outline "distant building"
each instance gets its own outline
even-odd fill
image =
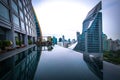
[[[108,39],[108,51],[113,50],[111,51],[115,51],[120,50],[120,40],[118,40],[118,39],[113,41],[112,39]]]
[[[52,41],[54,45],[57,44],[57,38],[54,36],[53,35]]]
[[[120,50],[120,40],[118,39],[114,41],[113,46],[113,50],[115,51]]]
[[[80,39],[81,37],[80,32],[76,32],[77,40],[78,43],[80,43]]]
[[[63,34],[62,38],[63,46],[65,45],[65,36]]]
[[[84,32],[81,34],[79,47],[81,52],[85,52],[85,33]]]
[[[107,35],[105,34],[102,35],[103,43],[103,50],[106,51],[108,50],[108,44]]]
[[[27,45],[28,45],[29,40],[32,40],[30,41],[35,42],[37,40],[36,27],[34,19],[34,12],[31,0],[0,0],[0,40],[8,40],[12,41],[13,45],[12,43],[13,48],[15,48],[17,44],[16,41],[21,41],[22,44]]]
[[[120,40],[119,39],[115,40],[110,39],[112,38],[108,39],[107,40],[107,35],[105,34],[102,35],[103,43],[103,50],[106,51],[115,51],[120,50]]]
[[[113,50],[112,45],[113,47],[113,40],[111,39],[106,40],[108,41],[108,51]]]

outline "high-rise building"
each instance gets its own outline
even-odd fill
[[[108,49],[108,44],[107,35],[105,34],[102,35],[103,43],[103,51],[107,51]]]
[[[86,46],[83,48],[85,48],[85,52],[88,53],[102,53],[102,48],[103,50],[102,45],[102,12],[99,11],[102,9],[101,5],[102,5],[101,1],[90,11],[89,12],[87,16],[83,22],[83,32],[82,33],[83,37],[83,41],[84,45],[82,46]]]
[[[80,32],[76,32],[77,40],[78,43],[80,43],[80,35],[81,37]]]
[[[12,45],[13,48],[16,47],[17,43],[15,42],[18,41],[18,40],[22,42],[22,44],[28,45],[29,40],[32,40],[30,41],[35,42],[37,40],[36,27],[34,19],[34,13],[32,4],[31,0],[0,0],[0,40],[8,40],[12,41],[13,44]]]
[[[113,51],[115,51],[120,50],[120,40],[118,39],[114,41],[113,42]]]
[[[108,44],[108,51],[113,50],[112,46],[113,44],[113,40],[111,38],[107,40]]]

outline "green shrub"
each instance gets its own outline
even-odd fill
[[[11,45],[11,41],[9,40],[3,40],[3,46],[6,47],[10,46]]]
[[[11,45],[11,41],[7,40],[6,41],[6,45],[7,47]]]
[[[29,45],[32,44],[32,40],[28,40],[28,43]]]
[[[22,43],[22,41],[18,40],[16,40],[16,45],[21,45]]]
[[[20,46],[22,43],[21,39],[19,42]]]
[[[19,40],[16,40],[16,45],[19,45]]]
[[[104,59],[105,60],[109,62],[111,62],[115,64],[120,64],[120,50],[116,51],[105,51],[103,55]]]

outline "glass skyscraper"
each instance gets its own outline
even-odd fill
[[[82,33],[83,37],[82,41],[84,45],[82,45],[84,49],[81,49],[85,51],[85,53],[102,53],[102,12],[100,12],[101,8],[102,10],[101,3],[100,1],[88,14],[84,21],[83,22],[83,32]]]

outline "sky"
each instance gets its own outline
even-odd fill
[[[83,21],[87,15],[87,14],[100,0],[32,0],[33,5],[37,16],[41,27],[43,36],[56,36],[58,38],[63,36],[61,35],[64,35],[66,39],[76,39],[76,32],[82,32],[82,25]],[[103,9],[102,10],[103,16],[102,21],[103,19],[103,32],[109,37],[107,38],[112,38],[113,40],[118,39],[120,39],[120,31],[119,33],[120,27],[120,16],[118,16],[120,13],[119,6],[120,8],[120,0],[102,0],[102,5]]]

